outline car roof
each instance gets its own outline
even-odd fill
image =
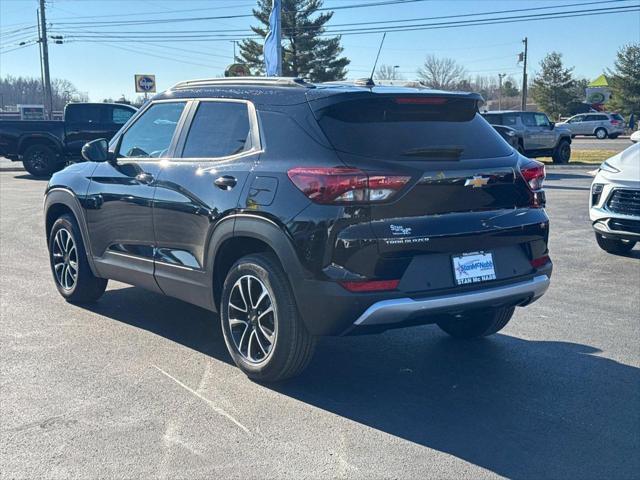
[[[299,78],[287,77],[234,77],[226,78],[193,80],[178,83],[166,91],[155,96],[152,100],[161,100],[185,98],[223,98],[248,100],[258,104],[269,104],[276,105],[295,104],[325,98],[333,95],[346,94],[397,94],[435,96],[442,96],[483,100],[479,94],[466,92],[452,92],[411,87],[389,86],[378,86],[359,81],[318,83],[311,83]]]

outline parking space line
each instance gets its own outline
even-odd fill
[[[210,400],[172,376],[168,373],[156,365],[151,365],[156,369],[164,375],[175,382],[189,392],[202,400],[208,404],[215,412],[229,420],[248,434],[251,434],[250,430],[238,421],[232,416],[224,410],[216,405]]]

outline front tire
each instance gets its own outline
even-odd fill
[[[253,254],[239,259],[228,272],[223,287],[220,312],[223,334],[229,352],[236,365],[249,377],[255,380],[265,382],[275,382],[296,376],[305,369],[312,357],[315,345],[315,338],[309,334],[299,314],[289,281],[278,260],[272,254]]]
[[[25,170],[33,176],[39,178],[49,176],[60,168],[61,166],[56,153],[51,147],[43,144],[35,144],[35,145],[28,146],[22,155],[22,160]]]
[[[446,333],[456,338],[477,338],[491,335],[499,331],[506,326],[514,313],[515,307],[505,307],[501,308],[493,308],[480,311],[468,312],[460,316],[448,316],[436,323]]]
[[[604,128],[598,128],[597,130],[596,128],[595,134],[596,138],[602,140],[607,138],[608,134],[606,129]]]
[[[61,295],[70,303],[92,303],[102,296],[106,288],[108,280],[100,278],[94,276],[89,265],[86,252],[76,220],[73,216],[66,214],[56,220],[51,230],[49,238],[49,251],[50,265],[56,286]]]
[[[603,237],[600,233],[595,233],[596,240],[600,248],[610,253],[615,254],[626,254],[630,252],[634,247],[636,242],[628,240],[612,239]]]
[[[553,162],[556,164],[566,164],[569,162],[571,155],[571,147],[569,141],[565,140],[561,140],[555,149],[552,155]]]

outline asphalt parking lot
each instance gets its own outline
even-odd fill
[[[0,473],[2,478],[258,478],[273,477],[304,478],[538,478],[637,479],[640,466],[640,248],[636,247],[628,257],[613,256],[598,249],[588,221],[587,202],[590,179],[585,169],[552,169],[547,183],[548,210],[552,223],[550,248],[556,268],[548,295],[527,309],[520,309],[503,333],[478,341],[453,341],[434,327],[426,326],[369,336],[323,339],[310,367],[302,377],[280,386],[262,386],[251,382],[230,364],[216,316],[188,304],[113,282],[102,299],[91,307],[67,305],[56,292],[49,270],[43,232],[42,195],[46,184],[20,172],[0,172],[0,346]]]

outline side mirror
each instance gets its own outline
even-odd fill
[[[550,130],[553,130],[556,124],[554,123],[556,122],[550,122],[549,125]]]
[[[108,142],[106,139],[97,139],[92,141],[85,144],[82,148],[81,154],[83,158],[87,161],[96,162],[104,162],[109,159]]]

